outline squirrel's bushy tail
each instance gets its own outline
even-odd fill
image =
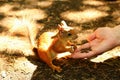
[[[4,53],[13,54],[21,54],[26,56],[33,55],[34,55],[33,48],[36,47],[36,39],[35,41],[38,32],[38,28],[36,22],[35,24],[35,20],[31,19],[27,16],[21,18],[17,18],[11,17],[5,19],[4,21],[6,21],[7,26],[2,25],[2,22],[1,24],[2,28],[6,28],[6,30],[5,31],[1,31],[0,36],[0,52]]]

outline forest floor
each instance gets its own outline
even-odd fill
[[[41,30],[41,32],[50,31],[55,30],[57,25],[59,24],[61,20],[65,20],[69,26],[76,28],[80,31],[78,35],[79,36],[76,40],[76,44],[81,44],[83,39],[84,41],[88,35],[92,33],[95,29],[102,27],[114,27],[120,24],[120,1],[118,0],[0,0],[0,21],[1,21],[8,16],[21,15],[28,13],[31,17],[35,18],[37,23],[41,26],[45,26]],[[59,73],[55,71],[48,67],[48,65],[43,62],[39,59],[37,59],[29,57],[21,57],[13,55],[10,55],[0,54],[0,80],[119,80],[120,78],[120,56],[120,48],[118,47],[115,48],[96,57],[89,59],[67,59],[63,58],[56,60],[52,61],[55,65],[59,65],[63,70]]]

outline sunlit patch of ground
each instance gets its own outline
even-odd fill
[[[23,57],[18,58],[10,57],[12,58],[8,57],[10,58],[6,57],[8,58],[3,57],[5,58],[0,58],[1,67],[0,68],[0,80],[19,80],[17,79],[22,80],[30,80],[33,73],[36,68],[36,66],[34,65],[29,61],[25,58]]]
[[[47,15],[43,10],[39,9],[28,9],[16,10],[18,11],[11,10],[15,7],[16,7],[17,4],[13,5],[7,4],[3,4],[5,5],[0,6],[0,12],[4,14],[6,16],[14,16],[12,17],[21,16],[30,16],[28,17],[35,20],[42,19],[43,19],[47,17]]]
[[[115,21],[119,23],[120,21],[120,11],[117,10],[113,12],[112,15]]]
[[[83,31],[85,30],[81,30],[79,34],[78,35],[79,38],[78,38],[75,40],[77,44],[81,44],[82,39],[83,40],[87,40],[87,38],[91,33],[92,35],[93,30],[91,29],[87,30]]]
[[[15,5],[5,4],[1,6],[0,7],[0,12],[4,13],[4,14],[9,12],[14,6]]]
[[[40,10],[36,9],[22,9],[24,10],[16,11],[12,11],[9,13],[7,13],[7,15],[11,15],[15,16],[13,15],[20,16],[26,16],[26,15],[30,17],[28,18],[31,18],[32,20],[32,18],[36,20],[43,19],[47,17],[47,13],[46,15],[44,11],[39,9]]]
[[[84,0],[83,3],[84,4],[97,6],[100,6],[106,4],[104,2],[95,0]]]
[[[49,1],[42,1],[37,3],[37,5],[43,8],[48,7],[52,5],[53,1],[49,0],[51,1],[47,0]]]
[[[83,23],[91,21],[93,21],[102,17],[105,17],[109,15],[105,12],[100,11],[95,9],[85,9],[87,10],[79,11],[70,11],[64,12],[60,15],[65,19],[67,19],[71,21],[79,23]]]
[[[99,55],[96,57],[90,60],[90,61],[98,63],[103,62],[109,59],[113,58],[120,57],[120,47],[117,47],[113,49],[104,53],[100,55]]]

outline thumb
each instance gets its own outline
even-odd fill
[[[87,40],[90,41],[94,40],[96,37],[96,35],[97,34],[93,33],[92,34],[88,36]]]

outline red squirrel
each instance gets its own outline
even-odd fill
[[[71,54],[74,50],[75,49],[77,48],[75,44],[71,42],[78,37],[77,34],[78,31],[75,29],[71,27],[67,26],[67,25],[64,20],[63,22],[62,20],[61,24],[58,25],[58,32],[44,32],[43,35],[42,33],[38,39],[37,46],[38,54],[41,60],[48,64],[48,66],[52,68],[52,69],[58,71],[56,72],[61,72],[62,69],[60,67],[53,64],[52,61],[56,58],[57,54],[65,52],[71,52]]]

